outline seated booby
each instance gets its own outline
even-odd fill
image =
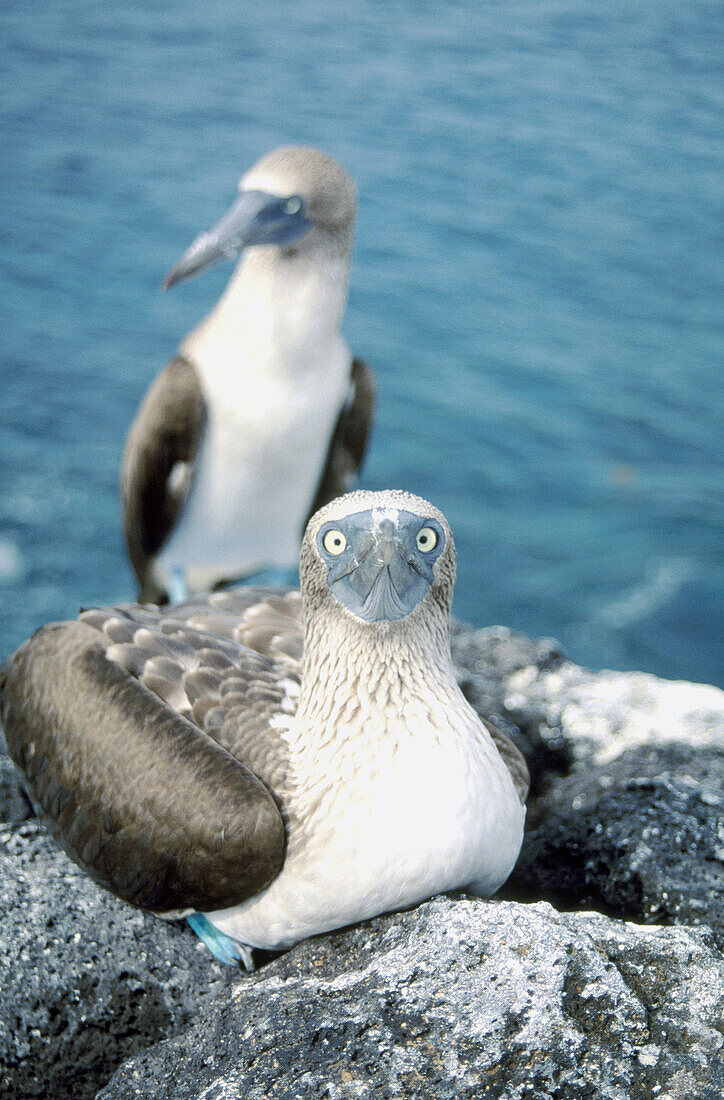
[[[283,147],[266,156],[241,178],[239,198],[218,224],[193,243],[164,281],[168,288],[224,259],[241,254],[241,259],[217,307],[182,341],[178,354],[153,382],[128,433],[122,469],[124,531],[129,557],[139,581],[141,602],[162,603],[208,589],[269,567],[288,568],[296,564],[305,523],[320,506],[351,488],[362,463],[373,414],[375,380],[363,362],[352,357],[340,331],[346,305],[356,209],[355,187],[342,166],[324,154],[309,147]]]
[[[341,497],[315,513],[306,530],[301,549],[301,591],[244,588],[220,592],[165,609],[128,605],[83,612],[77,621],[44,626],[9,660],[0,679],[0,706],[10,754],[23,772],[35,805],[67,852],[102,884],[127,901],[166,916],[190,915],[190,923],[219,956],[250,964],[251,948],[282,949],[312,935],[419,902],[439,892],[465,887],[486,897],[494,893],[512,871],[522,840],[529,773],[514,744],[477,715],[458,687],[450,651],[449,614],[455,575],[454,539],[443,515],[428,502],[404,492],[357,492]]]

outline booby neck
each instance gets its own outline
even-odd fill
[[[404,721],[417,700],[431,692],[438,701],[446,699],[456,707],[467,706],[458,686],[450,652],[448,616],[439,606],[419,608],[404,620],[395,623],[373,624],[361,623],[345,610],[331,606],[317,610],[307,621],[304,646],[302,686],[298,709],[289,737],[293,752],[301,759],[318,760],[319,751],[329,742],[330,749],[335,752],[327,731],[353,727],[358,731],[366,728],[371,737],[387,732],[378,728],[381,714],[386,720]]]
[[[250,374],[272,377],[307,374],[316,362],[324,362],[325,355],[335,344],[346,347],[339,332],[347,301],[351,254],[351,234],[332,235],[314,230],[298,249],[285,250],[275,247],[251,248],[244,254],[217,306],[185,339],[181,346],[181,353],[198,367],[203,376],[246,373],[246,364]]]

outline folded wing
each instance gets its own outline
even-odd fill
[[[158,375],[149,390],[130,429],[126,443],[121,474],[124,530],[130,560],[140,584],[140,600],[165,603],[166,595],[153,578],[153,562],[175,526],[189,491],[206,420],[206,407],[198,375],[194,367],[182,357],[175,357]]]
[[[279,662],[229,637],[204,631],[157,610],[131,605],[85,612],[79,621],[45,626],[8,661],[0,678],[0,704],[10,754],[23,772],[37,809],[65,850],[97,880],[128,902],[159,912],[207,911],[237,904],[263,889],[282,869],[285,847],[283,791],[286,777],[286,743],[281,733],[294,717],[301,673],[292,658]]]

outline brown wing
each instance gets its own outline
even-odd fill
[[[301,680],[301,637],[294,634],[301,629],[297,615],[299,592],[252,588],[233,593],[224,592],[184,602],[162,611],[136,605],[97,609],[82,613],[81,621],[97,630],[108,658],[124,668],[176,712],[192,721],[263,780],[282,804],[286,788],[288,747],[280,732],[290,724],[296,710]],[[249,641],[264,642],[264,649],[251,647]],[[283,626],[277,637],[273,623]],[[299,646],[299,658],[290,651]]]
[[[372,372],[362,360],[354,359],[351,366],[349,397],[339,416],[330,444],[326,463],[308,519],[325,504],[351,489],[362,465],[373,421],[375,402],[375,380]]]
[[[288,667],[277,669],[273,661],[230,641],[216,639],[147,609],[132,607],[86,613],[81,622],[54,624],[42,629],[9,660],[0,678],[0,706],[10,754],[24,773],[33,799],[62,846],[101,883],[131,903],[160,912],[219,909],[237,904],[264,888],[282,868],[285,846],[283,807],[261,779],[283,785],[286,763],[285,743],[277,730],[295,713],[298,685]],[[272,729],[271,716],[283,715]]]
[[[196,629],[246,646],[288,668],[300,678],[304,631],[301,598],[299,590],[256,586],[247,586],[215,592],[209,595],[184,601],[166,609],[166,616]]]
[[[510,739],[487,720],[480,718],[489,732],[503,761],[506,765],[510,773],[521,803],[525,805],[530,785],[530,774],[524,756]]]
[[[124,531],[130,559],[140,583],[139,599],[144,602],[165,602],[167,596],[151,577],[151,564],[173,528],[189,489],[196,456],[206,419],[206,407],[197,372],[185,359],[177,357],[168,364],[151,385],[128,434],[122,466],[122,484]]]

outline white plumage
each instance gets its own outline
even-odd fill
[[[429,598],[400,622],[363,623],[333,600],[324,601],[307,623],[300,705],[284,737],[290,749],[283,800],[290,822],[289,843],[282,872],[264,892],[232,909],[206,914],[214,925],[241,943],[270,949],[284,947],[319,931],[338,927],[386,910],[409,906],[436,893],[464,886],[486,897],[494,893],[510,874],[522,843],[525,809],[510,772],[490,734],[458,686],[449,646],[448,615],[454,572],[453,538],[441,514],[426,502],[406,494],[354,493],[317,513],[304,540],[313,547],[316,533],[332,516],[336,520],[369,503],[372,528],[398,523],[401,507],[442,519],[448,539],[439,568],[447,590],[440,604]]]
[[[339,165],[314,149],[291,147],[272,152],[242,178],[237,210],[190,247],[168,280],[172,285],[236,250],[244,253],[218,305],[184,340],[164,386],[162,374],[146,400],[129,435],[124,462],[124,515],[129,554],[141,582],[141,599],[161,599],[183,576],[187,591],[204,591],[221,581],[243,577],[268,566],[288,568],[295,564],[305,523],[316,506],[351,487],[363,456],[372,413],[372,378],[364,365],[354,360],[340,331],[347,300],[356,201],[353,183]],[[275,209],[284,195],[290,196],[291,215]],[[291,229],[299,236],[284,244]],[[243,204],[253,202],[253,217]],[[275,216],[273,232],[266,222]]]
[[[459,691],[452,667],[410,666],[407,649],[395,641],[379,650],[380,666],[366,664],[358,690],[359,667],[345,667],[328,697],[335,704],[326,711],[304,699],[286,737],[290,746],[290,785],[285,804],[294,827],[282,872],[264,892],[236,908],[207,915],[214,925],[243,944],[271,949],[288,946],[312,934],[346,925],[387,910],[409,906],[440,892],[465,886],[488,897],[508,878],[520,850],[525,814],[510,774],[492,740]],[[402,675],[395,708],[375,687]],[[339,715],[347,709],[351,712],[347,724]],[[324,736],[333,723],[334,740]]]

